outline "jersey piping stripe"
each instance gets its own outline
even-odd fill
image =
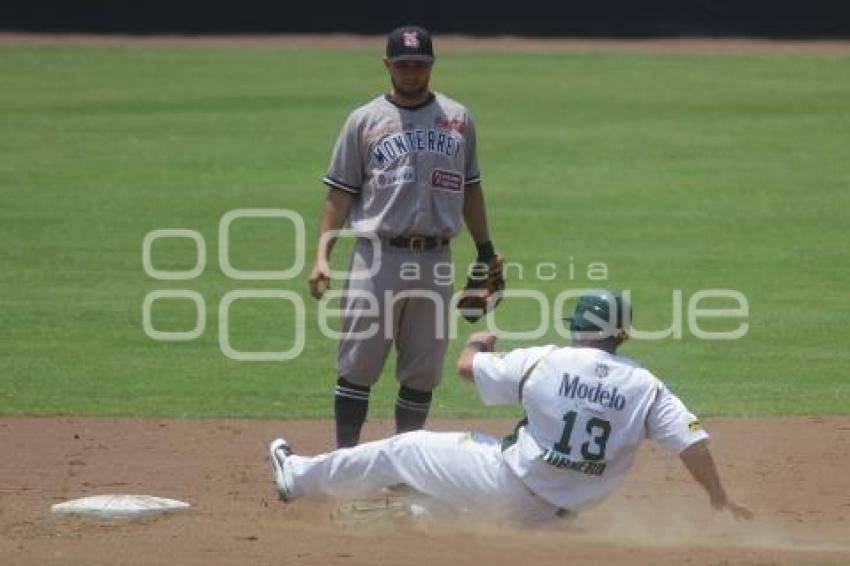
[[[353,194],[358,194],[361,192],[361,188],[351,186],[340,181],[334,179],[328,176],[324,176],[322,180],[325,184],[333,188],[340,189]]]
[[[415,111],[425,107],[429,105],[436,100],[436,96],[433,92],[429,92],[429,96],[426,100],[419,104],[414,106],[403,106],[396,103],[388,93],[384,93],[384,100],[396,107],[402,110]]]
[[[522,403],[524,386],[529,378],[540,362],[546,357],[558,348],[551,348],[546,351],[538,358],[534,362],[522,376],[519,383],[518,387],[519,389],[518,393],[519,401]]]
[[[481,182],[481,178],[480,174],[465,180],[464,182],[464,186],[466,186],[479,183]]]

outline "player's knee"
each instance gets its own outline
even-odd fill
[[[426,371],[407,371],[401,372],[397,375],[397,379],[401,387],[410,391],[415,391],[414,395],[418,394],[421,395],[429,394],[438,387],[442,380],[442,371],[424,370]]]

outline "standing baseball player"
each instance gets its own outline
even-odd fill
[[[493,353],[497,337],[484,331],[473,334],[460,355],[457,368],[462,378],[475,383],[484,404],[520,404],[527,414],[512,434],[501,441],[475,434],[418,431],[314,457],[295,456],[283,438],[270,443],[270,458],[279,495],[287,501],[302,497],[355,498],[365,496],[382,487],[404,484],[444,508],[536,527],[599,503],[621,485],[643,439],[649,437],[679,456],[695,480],[704,488],[714,509],[728,509],[737,518],[751,518],[751,512],[727,497],[707,444],[708,435],[687,408],[657,377],[634,361],[615,353],[627,338],[631,309],[617,292],[604,291],[580,297],[571,319],[572,347],[547,346],[517,349],[503,355]]]
[[[324,182],[328,186],[316,258],[309,280],[312,297],[321,299],[330,281],[329,260],[334,241],[333,234],[347,223],[353,232],[367,236],[358,239],[349,262],[349,274],[372,273],[369,277],[347,279],[342,304],[342,337],[339,344],[335,396],[336,441],[339,448],[357,445],[367,413],[371,386],[377,381],[393,343],[397,351],[397,378],[400,384],[395,409],[396,429],[399,433],[423,428],[429,411],[433,389],[439,384],[447,342],[452,284],[437,275],[451,268],[449,243],[465,222],[478,248],[477,262],[487,270],[497,259],[489,236],[477,158],[475,125],[466,107],[428,88],[434,57],[431,37],[425,29],[413,25],[396,29],[388,37],[384,62],[391,80],[391,90],[350,113],[339,135]]]

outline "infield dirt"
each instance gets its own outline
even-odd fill
[[[331,522],[329,505],[305,502],[278,503],[265,459],[267,441],[283,433],[301,453],[312,454],[331,449],[332,422],[320,421],[74,419],[0,419],[0,443],[6,453],[0,465],[0,555],[2,564],[250,564],[363,565],[400,564],[504,565],[556,563],[631,564],[850,564],[850,419],[845,417],[756,420],[712,419],[707,422],[718,463],[729,491],[757,512],[754,521],[744,523],[711,511],[704,496],[675,458],[652,444],[645,445],[626,484],[614,497],[556,532],[521,532],[480,524],[414,526],[402,522],[351,527]],[[63,500],[104,493],[136,493],[176,498],[192,503],[192,510],[153,519],[114,522],[52,517],[49,506]],[[512,422],[504,421],[438,421],[430,427],[437,430],[481,430],[498,436],[510,430]],[[391,433],[391,423],[380,421],[367,424],[367,437],[378,438]]]

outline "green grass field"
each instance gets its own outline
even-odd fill
[[[0,229],[3,245],[0,279],[0,415],[238,416],[272,418],[329,416],[336,344],[319,334],[315,304],[306,296],[306,281],[324,190],[319,181],[346,113],[385,89],[386,77],[375,52],[277,49],[29,47],[0,47]],[[685,328],[683,339],[629,342],[624,352],[646,363],[700,414],[747,416],[850,413],[847,238],[850,203],[850,61],[848,57],[606,54],[444,54],[434,71],[434,87],[464,102],[477,116],[481,164],[496,247],[527,270],[508,285],[541,291],[553,298],[561,289],[603,285],[633,290],[638,328],[660,329],[670,325],[672,291],[681,289],[686,300],[699,289],[739,289],[749,299],[749,332],[743,339],[725,342],[698,340]],[[287,208],[301,213],[307,225],[307,268],[290,281],[233,281],[218,266],[218,222],[227,211],[242,208]],[[297,290],[306,304],[307,330],[303,354],[289,362],[239,362],[228,359],[218,346],[218,304],[233,289]],[[208,316],[202,337],[188,342],[157,342],[143,333],[141,307],[146,294],[156,289],[189,289],[204,296]],[[141,244],[148,231],[184,227],[204,235],[208,260],[204,274],[190,281],[158,281],[144,274]],[[234,302],[229,322],[232,345],[241,350],[283,350],[293,344],[293,313],[283,302]],[[240,269],[279,269],[293,260],[292,232],[284,222],[244,220],[232,225],[230,255]],[[514,415],[481,408],[474,392],[455,377],[453,369],[460,338],[447,354],[445,382],[435,397],[434,416]],[[191,269],[195,245],[183,239],[157,242],[151,255],[157,269]],[[158,330],[190,330],[195,317],[191,303],[171,300],[155,304],[152,321]],[[501,305],[496,322],[507,330],[531,329],[538,324],[535,304],[517,298]],[[389,416],[394,398],[391,362],[373,399],[373,415]],[[467,234],[454,245],[455,261],[464,264],[474,257]],[[557,277],[549,282],[534,277],[534,265],[543,261],[557,264]],[[608,265],[608,281],[589,281],[585,274],[590,261]],[[706,328],[733,329],[739,321],[714,321]],[[483,325],[461,325],[461,337]],[[539,343],[560,340],[553,329]]]

